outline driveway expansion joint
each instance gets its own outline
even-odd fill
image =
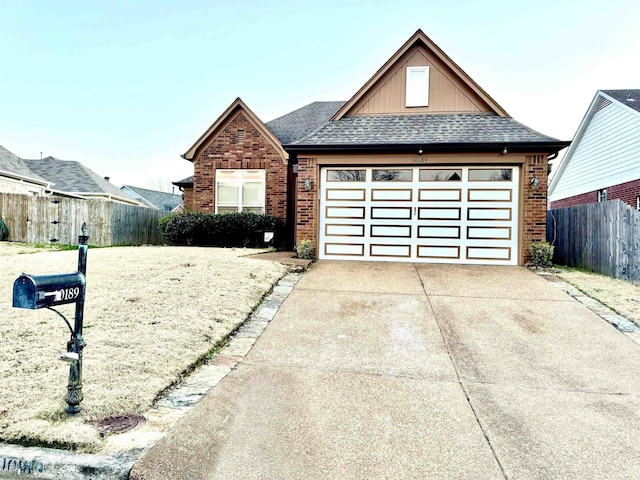
[[[107,436],[101,454],[82,454],[49,448],[25,447],[10,444],[0,445],[0,465],[4,461],[4,466],[0,472],[0,479],[28,478],[52,480],[127,480],[133,465],[165,435],[212,388],[225,378],[243,359],[261,335],[302,276],[301,271],[285,274],[264,298],[262,302],[234,333],[229,342],[209,363],[196,368],[177,386],[168,391],[144,414],[146,421],[144,426],[121,434]]]

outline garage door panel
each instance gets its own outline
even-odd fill
[[[418,217],[419,220],[460,220],[461,216],[461,208],[444,208],[431,207],[427,208],[419,208]]]
[[[469,246],[467,249],[466,258],[472,260],[511,260],[511,248],[509,247],[488,246],[478,247]]]
[[[417,254],[418,258],[429,259],[450,259],[448,260],[460,259],[460,246],[454,245],[419,245],[417,247]]]
[[[365,229],[364,225],[360,224],[325,224],[325,236],[343,236],[364,237]]]
[[[512,202],[512,189],[474,189],[468,189],[468,202]]]
[[[410,220],[412,215],[412,209],[409,207],[371,207],[371,219],[397,219]]]
[[[474,221],[472,220],[477,220],[506,221],[510,221],[512,218],[512,208],[483,208],[471,207],[467,209],[467,220]]]
[[[461,189],[425,189],[421,188],[419,191],[419,201],[432,202],[438,201],[443,202],[460,202],[462,198],[462,193]]]
[[[365,244],[357,244],[335,243],[325,243],[324,251],[326,255],[339,255],[360,256],[364,256],[365,248]]]
[[[412,227],[409,225],[404,225],[400,226],[396,225],[371,225],[370,234],[371,238],[383,237],[411,238]]]
[[[370,243],[370,256],[375,257],[394,257],[405,258],[407,259],[411,257],[411,244],[402,244],[398,245],[390,244],[386,244]]]
[[[405,202],[413,200],[413,190],[409,189],[379,189],[375,188],[371,190],[372,194],[372,202],[381,201],[396,201]]]
[[[365,201],[366,197],[366,189],[344,189],[330,188],[326,190],[326,194],[325,198],[329,201]]]
[[[512,228],[508,226],[499,227],[495,226],[467,226],[467,239],[472,240],[511,240]]]
[[[355,219],[365,219],[365,207],[348,207],[328,206],[326,209],[326,218],[338,218]]]
[[[460,226],[418,226],[418,238],[439,238],[460,239],[460,234],[461,230]]]

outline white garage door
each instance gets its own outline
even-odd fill
[[[321,173],[320,234],[319,259],[375,260],[477,264],[517,264],[518,186],[519,170],[516,166],[448,167],[426,167],[322,168]]]

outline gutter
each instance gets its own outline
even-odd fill
[[[498,153],[502,154],[506,147],[507,153],[524,153],[545,151],[552,155],[566,147],[572,142],[566,141],[557,141],[553,142],[529,142],[511,143],[507,142],[501,143],[494,142],[490,143],[461,143],[434,144],[422,143],[400,144],[327,144],[323,145],[309,144],[305,145],[291,144],[283,146],[287,152],[294,154],[334,153],[417,153],[422,150],[422,154],[437,153],[467,153],[471,152]]]

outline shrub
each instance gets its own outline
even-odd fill
[[[0,241],[4,241],[8,239],[10,233],[8,228],[2,219],[0,219]]]
[[[282,236],[282,223],[279,217],[268,215],[241,212],[237,213],[215,214],[206,214],[194,212],[171,214],[160,219],[159,226],[165,239],[170,243],[177,245],[210,246],[238,247],[257,246],[263,246],[262,235],[263,231],[274,231],[276,239]]]
[[[541,241],[543,242],[531,244],[531,248],[532,262],[534,266],[539,267],[548,267],[552,266],[552,261],[554,250],[554,246],[545,241]]]
[[[302,239],[299,243],[297,247],[297,252],[298,258],[302,259],[313,260],[314,258],[313,253],[313,249],[311,241],[307,239]]]

